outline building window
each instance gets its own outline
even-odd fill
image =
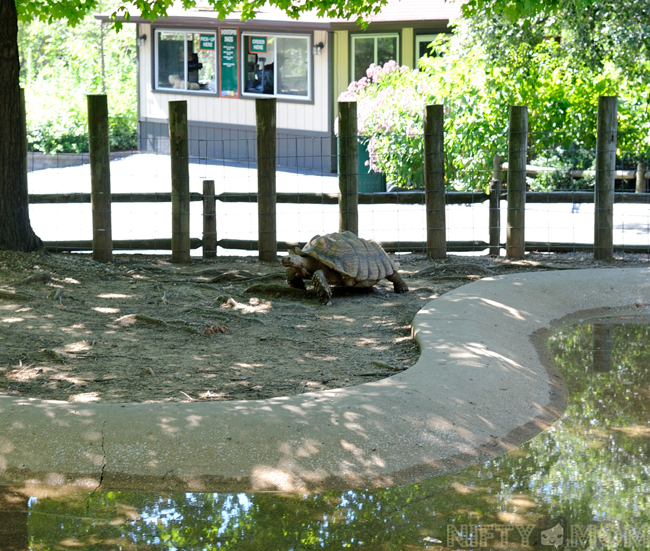
[[[216,93],[216,57],[217,45],[215,32],[162,31],[158,30],[156,34],[155,63],[155,88],[162,90],[178,90],[211,93]]]
[[[398,61],[399,49],[399,36],[396,32],[391,34],[371,35],[362,34],[356,35],[352,35],[352,79],[356,81],[365,76],[368,68],[371,64],[382,65],[388,61],[393,60]]]
[[[418,60],[425,56],[431,56],[432,52],[430,48],[430,44],[438,37],[438,34],[425,34],[421,35],[418,35],[415,37],[416,45],[415,51],[417,56],[416,61],[416,66]]]
[[[311,60],[310,49],[311,37],[295,35],[272,35],[256,33],[242,33],[244,83],[243,96],[268,96],[311,100]]]

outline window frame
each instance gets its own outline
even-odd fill
[[[313,32],[295,33],[288,33],[251,29],[242,29],[240,32],[240,61],[241,65],[240,72],[241,84],[240,98],[245,99],[270,98],[275,98],[280,101],[287,102],[310,103],[314,103],[314,63],[312,49],[313,51]],[[307,43],[307,96],[277,93],[278,72],[276,68],[273,72],[273,94],[249,92],[246,91],[247,72],[248,39],[251,35],[257,37],[261,36],[277,38],[291,38],[306,39]],[[273,65],[277,68],[277,62],[278,51],[277,46],[274,49]]]
[[[420,58],[418,57],[419,51],[419,47],[420,43],[424,41],[425,37],[429,38],[430,37],[436,38],[441,35],[448,35],[453,34],[449,28],[445,28],[443,29],[421,30],[414,35],[414,58],[415,66],[417,66]]]
[[[421,44],[425,42],[429,44],[435,40],[440,33],[428,33],[422,34],[415,35],[415,49],[416,61],[417,63],[422,56],[419,55],[420,49]]]
[[[378,45],[377,38],[395,37],[397,41],[396,47],[397,53],[395,61],[399,64],[401,64],[401,32],[396,30],[397,31],[366,33],[350,33],[350,81],[356,81],[355,77],[356,69],[356,54],[355,41],[359,39],[370,38],[374,38],[374,59],[373,63],[377,64]]]
[[[219,97],[219,91],[218,91],[220,79],[218,61],[219,63],[219,35],[218,30],[206,28],[175,28],[164,27],[160,28],[153,28],[152,32],[154,39],[154,44],[152,50],[153,62],[152,81],[152,88],[153,92],[180,94],[188,94],[204,96],[214,96]],[[214,35],[215,39],[214,59],[215,77],[215,90],[194,90],[187,88],[188,80],[187,53],[187,34],[199,35],[204,34]],[[161,33],[184,33],[185,37],[183,41],[183,51],[185,62],[183,68],[183,78],[186,88],[159,87],[159,37]]]

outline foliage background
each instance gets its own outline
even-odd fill
[[[100,24],[92,15],[88,15],[73,28],[65,21],[44,22],[37,20],[19,24],[19,47],[21,58],[21,85],[25,90],[26,100],[28,141],[30,150],[48,153],[61,152],[88,152],[86,94],[108,94],[111,150],[128,150],[137,147],[136,78],[136,48],[135,25],[126,25],[118,32],[108,26]],[[113,2],[102,2],[95,12],[111,10]]]
[[[476,3],[473,12],[456,23],[453,35],[442,35],[432,45],[432,55],[422,60],[418,70],[413,71],[390,62],[383,67],[370,67],[367,77],[353,83],[340,99],[356,99],[359,103],[359,128],[370,154],[370,169],[386,174],[388,182],[403,188],[423,187],[422,115],[425,104],[436,103],[446,105],[445,144],[448,188],[461,190],[485,188],[490,182],[493,155],[507,152],[508,114],[510,105],[527,105],[529,112],[529,163],[559,169],[529,182],[533,190],[546,190],[593,186],[593,178],[575,182],[568,174],[570,168],[591,169],[594,163],[598,95],[617,95],[619,100],[618,168],[636,168],[637,160],[646,159],[650,143],[650,93],[646,83],[650,70],[647,45],[650,25],[640,23],[638,16],[630,17],[631,6],[627,1],[580,8],[570,2],[559,11],[549,7],[531,15],[511,19],[496,10],[496,2],[486,0]],[[630,56],[633,39],[638,55]],[[626,25],[633,28],[625,34]]]

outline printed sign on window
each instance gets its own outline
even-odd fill
[[[216,46],[216,36],[213,34],[200,34],[200,50],[210,50],[214,51]]]
[[[267,36],[249,36],[249,53],[254,54],[267,54]]]

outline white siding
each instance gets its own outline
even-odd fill
[[[250,99],[231,99],[195,94],[176,94],[165,92],[156,92],[152,90],[153,77],[152,52],[155,40],[150,25],[141,25],[141,32],[147,35],[146,44],[140,48],[140,87],[141,116],[143,120],[152,119],[168,119],[168,101],[186,100],[188,104],[188,119],[193,122],[203,122],[255,126],[255,101]],[[313,103],[287,102],[278,99],[277,108],[277,129],[293,129],[305,131],[327,132],[329,124],[328,117],[328,92],[330,85],[328,78],[328,61],[333,45],[329,44],[327,32],[317,30],[314,34],[314,43],[324,42],[325,46],[320,56],[312,56],[314,78]]]

